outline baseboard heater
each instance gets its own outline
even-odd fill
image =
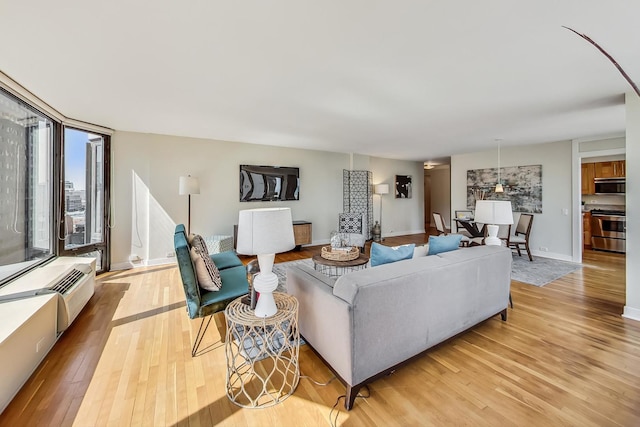
[[[75,319],[94,293],[95,287],[95,277],[91,265],[85,264],[73,264],[60,275],[42,288],[5,295],[0,296],[0,304],[6,302],[29,298],[41,295],[54,293],[58,295],[57,324],[57,333],[59,334],[66,330]]]

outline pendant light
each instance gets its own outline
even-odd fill
[[[503,193],[504,191],[501,181],[500,160],[500,139],[496,139],[498,147],[497,152],[498,150],[498,178],[497,183],[495,187],[495,192],[498,193]]]

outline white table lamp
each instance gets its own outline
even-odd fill
[[[252,255],[257,255],[260,271],[255,277],[253,283],[254,288],[259,295],[254,314],[258,317],[270,317],[277,313],[277,308],[272,293],[277,288],[278,279],[272,269],[276,253],[288,251],[295,248],[292,218],[290,208],[264,208],[260,209],[242,210],[239,213],[237,243],[236,249],[239,254]]]
[[[513,224],[513,215],[510,201],[484,200],[476,200],[475,213],[474,218],[475,222],[487,225],[488,237],[485,238],[485,245],[502,245],[501,241],[497,236],[499,229],[499,225],[506,225]]]

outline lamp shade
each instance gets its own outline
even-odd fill
[[[272,254],[289,251],[295,247],[292,218],[290,208],[264,208],[260,209],[241,210],[239,213],[237,243],[236,249],[239,254],[251,255]]]
[[[503,225],[513,224],[513,215],[510,201],[484,200],[476,200],[474,219],[476,222],[484,224]]]
[[[389,193],[389,185],[387,184],[376,184],[374,188],[374,193],[380,195]]]
[[[181,176],[179,180],[179,194],[181,195],[200,194],[199,182],[197,178],[189,176]]]

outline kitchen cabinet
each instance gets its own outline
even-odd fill
[[[625,160],[615,161],[599,162],[595,163],[595,178],[608,178],[625,177]]]
[[[595,163],[581,163],[581,194],[586,195],[591,195],[595,193],[595,186],[594,182],[595,174]]]
[[[591,249],[591,212],[584,212],[582,216],[583,216],[583,241],[584,249]]]

